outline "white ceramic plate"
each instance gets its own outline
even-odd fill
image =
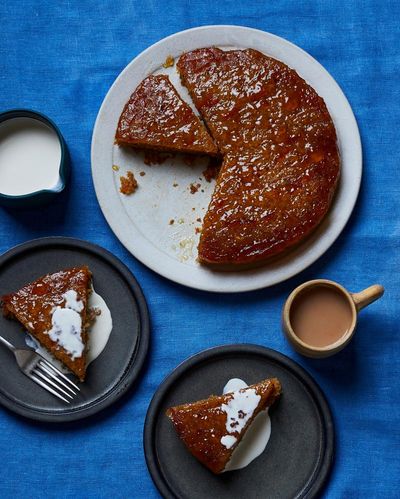
[[[313,263],[329,248],[340,234],[351,214],[357,198],[362,174],[362,157],[360,137],[355,118],[346,97],[329,73],[306,52],[286,40],[262,31],[238,26],[205,26],[177,33],[162,40],[148,48],[132,61],[117,78],[106,96],[99,112],[93,132],[91,157],[94,185],[100,206],[112,230],[128,250],[143,263],[162,276],[184,285],[199,289],[217,292],[240,292],[266,287],[288,279]],[[327,217],[314,234],[288,256],[257,269],[239,272],[218,272],[207,269],[196,262],[198,236],[195,231],[207,208],[215,182],[207,183],[202,176],[206,160],[197,159],[194,165],[189,166],[180,158],[171,158],[161,165],[144,166],[142,154],[114,145],[115,132],[121,111],[135,88],[149,73],[167,73],[183,98],[189,101],[188,93],[180,84],[175,67],[166,69],[161,66],[169,55],[178,58],[180,53],[206,46],[217,46],[223,48],[253,48],[282,61],[294,69],[324,98],[336,127],[342,164],[341,182],[336,197]],[[139,182],[139,188],[132,197],[119,194],[119,179],[128,169],[132,171]],[[190,194],[190,183],[201,183],[200,191]],[[119,171],[113,170],[112,165],[118,165]]]

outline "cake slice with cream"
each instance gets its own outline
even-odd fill
[[[221,396],[211,396],[207,399],[192,403],[185,404],[169,408],[166,413],[171,420],[177,433],[191,453],[204,465],[214,473],[218,474],[224,471],[235,449],[238,445],[256,416],[263,410],[271,406],[281,393],[281,384],[276,378],[271,378],[233,392],[228,393]]]
[[[60,361],[83,382],[86,372],[86,354],[88,339],[87,329],[91,321],[91,314],[88,308],[88,298],[91,292],[91,273],[87,266],[81,266],[48,274],[22,287],[19,291],[6,295],[1,298],[4,316],[18,320],[31,335],[56,358]]]

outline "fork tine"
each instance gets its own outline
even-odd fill
[[[34,374],[45,380],[45,381],[51,385],[56,389],[60,391],[66,396],[72,399],[73,399],[73,397],[59,386],[40,371],[36,368],[31,372]]]
[[[67,382],[74,388],[79,391],[81,389],[59,370],[45,359],[43,357],[40,361],[40,363],[42,362],[48,367],[52,369],[55,373],[61,377]]]
[[[50,387],[43,382],[32,373],[31,373],[29,377],[35,382],[46,390],[65,402],[69,404],[71,402],[60,395],[60,394],[55,391]]]
[[[62,380],[43,364],[39,362],[36,367],[37,368],[42,369],[49,376],[55,380],[63,387],[74,395],[78,395],[77,394],[72,388],[62,381]]]

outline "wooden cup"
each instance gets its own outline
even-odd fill
[[[358,312],[362,309],[381,297],[384,293],[384,289],[381,285],[375,284],[357,293],[350,293],[344,287],[333,281],[322,279],[318,279],[303,283],[290,294],[284,305],[282,315],[282,324],[283,330],[287,338],[296,351],[307,357],[320,358],[327,357],[335,354],[344,348],[350,341],[354,335],[357,321]],[[329,345],[322,347],[318,347],[305,343],[295,334],[290,321],[290,313],[293,302],[298,295],[304,291],[317,286],[325,286],[330,287],[341,293],[346,299],[351,310],[352,316],[352,322],[347,332],[337,341]]]

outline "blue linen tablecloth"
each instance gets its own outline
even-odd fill
[[[113,252],[133,271],[144,290],[152,317],[152,340],[149,361],[138,386],[127,400],[93,419],[66,427],[39,425],[0,409],[0,498],[72,497],[159,497],[146,468],[142,447],[142,429],[148,404],[159,383],[181,361],[206,347],[239,342],[259,343],[285,353],[303,365],[318,381],[330,402],[338,431],[335,465],[324,498],[400,497],[400,435],[399,278],[400,220],[399,191],[400,9],[398,1],[361,0],[353,1],[317,0],[300,2],[288,0],[242,2],[205,0],[201,3],[181,0],[105,1],[65,1],[24,0],[0,2],[1,31],[0,50],[0,110],[19,107],[33,108],[46,114],[58,124],[69,146],[73,169],[70,192],[48,208],[22,212],[0,209],[0,252],[32,238],[51,235],[73,236],[94,242]],[[155,41],[180,30],[206,24],[238,24],[265,30],[286,38],[309,52],[333,75],[349,99],[360,127],[364,154],[364,172],[360,196],[355,211],[340,238],[320,260],[295,278],[269,289],[234,296],[209,294],[188,289],[164,280],[138,262],[122,247],[105,222],[95,197],[90,170],[90,146],[92,130],[99,107],[110,85],[129,61]],[[298,283],[317,276],[336,280],[353,291],[379,281],[387,288],[384,298],[361,313],[357,335],[347,350],[325,361],[308,360],[293,353],[280,332],[280,309],[285,298]]]

